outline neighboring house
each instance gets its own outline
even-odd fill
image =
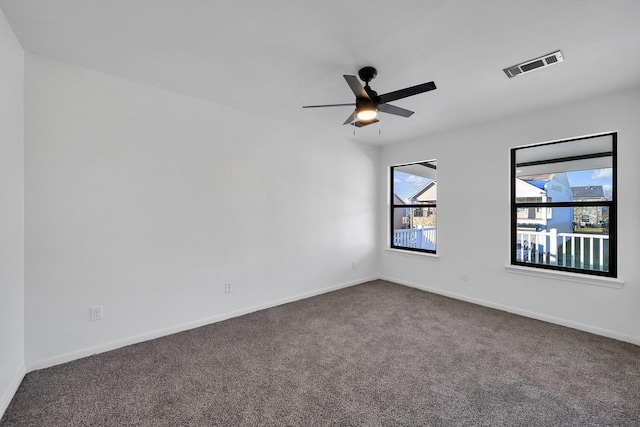
[[[574,210],[574,222],[577,227],[602,227],[607,228],[609,215],[608,207],[604,207],[600,208],[596,207],[576,207]],[[596,201],[607,201],[603,186],[582,186],[580,187],[572,187],[573,199],[575,201],[587,201],[591,202]]]
[[[517,217],[518,229],[528,230],[533,229],[537,230],[546,228],[547,215],[546,208],[544,211],[534,208],[517,208]],[[546,192],[535,186],[523,180],[516,178],[516,189],[517,201],[523,203],[546,200]]]
[[[393,227],[395,231],[400,229],[407,228],[408,220],[407,221],[408,213],[409,209],[405,209],[406,213],[401,216],[396,214],[394,217],[394,223]],[[400,197],[394,194],[394,205],[404,205],[405,203]],[[396,209],[398,208],[393,208]]]
[[[523,176],[516,180],[516,191],[518,202],[560,202],[573,200],[573,194],[567,177],[565,173],[546,174]],[[574,217],[573,208],[520,208],[517,213],[518,229],[534,229],[538,231],[547,230],[554,228],[559,232],[572,232]]]
[[[410,204],[430,203],[437,204],[437,181],[432,181],[426,185],[407,199],[407,203]],[[436,226],[436,208],[430,207],[423,208],[413,208],[412,222],[413,228],[432,226]]]
[[[605,196],[603,186],[586,186],[582,187],[572,187],[573,197],[574,201],[606,201],[607,199]]]

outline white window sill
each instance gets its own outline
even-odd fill
[[[433,260],[437,260],[439,257],[439,255],[431,253],[406,250],[391,248],[385,248],[386,252],[396,255],[406,256],[416,258]]]
[[[547,270],[538,268],[517,266],[511,265],[506,265],[505,268],[508,272],[512,273],[553,279],[585,284],[620,289],[624,286],[624,280],[613,278],[605,277],[551,270]]]

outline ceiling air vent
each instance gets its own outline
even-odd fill
[[[510,78],[538,69],[547,67],[563,61],[563,57],[561,51],[557,51],[550,54],[541,57],[526,61],[520,64],[509,67],[503,70],[507,75]]]

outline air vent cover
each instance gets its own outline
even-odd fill
[[[523,63],[506,68],[503,70],[509,78],[510,78],[552,65],[556,64],[563,61],[563,57],[561,51],[557,51],[547,55],[523,62]]]

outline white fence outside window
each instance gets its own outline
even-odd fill
[[[561,265],[567,267],[605,271],[605,242],[609,239],[608,235],[576,233],[558,233],[555,228],[548,231],[534,232],[517,231],[516,261],[553,265]],[[558,255],[558,248],[562,249]],[[589,254],[585,260],[585,253]]]
[[[424,228],[406,229],[402,229],[394,230],[394,246],[430,250],[436,251],[436,227],[422,227]]]

